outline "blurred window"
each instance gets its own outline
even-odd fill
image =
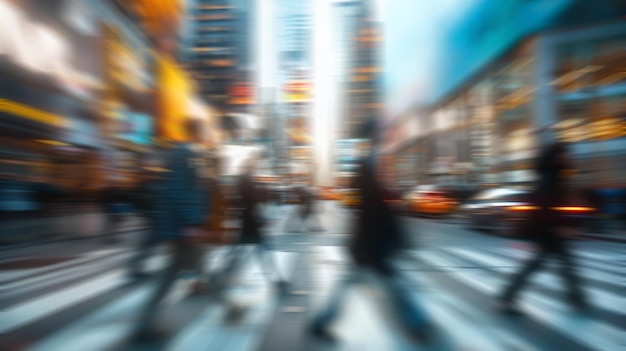
[[[613,85],[626,82],[626,36],[619,36],[562,44],[556,50],[557,69],[552,83],[560,93],[568,93],[591,87],[597,87]]]
[[[558,103],[559,122],[555,126],[559,139],[566,142],[594,141],[607,140],[624,137],[626,136],[626,94],[620,94],[591,97],[589,96],[560,96]]]

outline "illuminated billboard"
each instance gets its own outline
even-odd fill
[[[310,102],[312,98],[312,86],[310,82],[306,81],[292,81],[287,83],[283,85],[284,99],[287,102]]]

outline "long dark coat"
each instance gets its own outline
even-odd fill
[[[260,217],[258,205],[259,203],[259,196],[258,191],[250,174],[244,174],[240,179],[238,183],[238,188],[240,196],[241,216],[241,231],[239,241],[246,244],[253,244],[260,243],[262,239],[261,232],[261,228],[262,222]]]
[[[532,196],[532,202],[539,208],[530,214],[529,220],[524,229],[526,235],[533,239],[539,244],[545,246],[551,246],[559,245],[562,240],[558,234],[556,228],[561,225],[566,224],[564,216],[553,208],[560,206],[567,195],[563,173],[569,166],[563,162],[561,155],[566,152],[564,144],[553,144],[543,150],[541,154],[537,160],[535,170],[538,177],[537,184]]]
[[[385,192],[381,183],[376,179],[373,164],[365,160],[361,164],[357,181],[360,197],[360,201],[354,225],[354,231],[349,244],[349,251],[355,263],[376,268],[386,273],[389,271],[389,259],[401,248],[406,244],[402,229],[388,204],[385,200]]]

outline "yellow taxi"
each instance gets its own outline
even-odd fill
[[[320,187],[319,190],[318,195],[319,193],[319,198],[323,200],[340,200],[340,195],[337,190],[332,187]]]
[[[457,207],[458,203],[451,198],[443,191],[431,190],[417,190],[409,193],[405,198],[409,211],[416,214],[441,216],[449,214]]]
[[[339,201],[342,206],[352,208],[358,206],[360,200],[358,196],[358,189],[353,189],[347,188],[349,189],[342,189],[340,192]]]

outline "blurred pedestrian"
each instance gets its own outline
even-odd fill
[[[296,187],[294,191],[298,199],[298,205],[294,212],[287,220],[285,224],[286,231],[291,232],[300,232],[300,229],[292,229],[295,228],[301,228],[307,231],[322,231],[323,229],[319,220],[316,216],[316,197],[311,188],[303,184]],[[310,227],[308,226],[312,223],[314,224]]]
[[[254,166],[250,162],[246,166],[243,174],[238,181],[237,188],[240,200],[239,205],[241,229],[237,240],[232,247],[226,258],[226,264],[219,280],[221,290],[226,289],[229,282],[233,280],[237,273],[239,268],[252,253],[256,254],[260,264],[268,281],[272,282],[278,293],[283,294],[287,292],[287,283],[279,271],[271,253],[271,248],[265,237],[261,228],[265,220],[262,217],[259,205],[259,194],[253,179]],[[235,308],[231,309],[232,315],[228,319],[238,319],[243,310],[237,308],[242,306],[234,306]]]
[[[158,279],[156,288],[144,306],[141,312],[135,336],[139,339],[151,339],[163,336],[161,332],[155,328],[158,306],[165,297],[180,274],[190,271],[197,271],[202,253],[200,242],[204,239],[204,233],[201,227],[204,223],[208,209],[207,183],[201,180],[201,151],[199,146],[201,129],[196,120],[190,119],[185,126],[186,132],[192,141],[176,143],[169,151],[166,160],[167,170],[164,174],[163,185],[159,195],[160,203],[157,223],[155,227],[157,236],[168,244],[170,251],[169,261]]]
[[[108,185],[104,190],[103,199],[106,216],[106,223],[104,233],[103,243],[108,244],[113,244],[120,241],[120,230],[125,218],[130,209],[130,204],[132,201],[132,188],[119,174],[115,174],[112,178]]]
[[[535,170],[538,176],[538,181],[533,197],[538,210],[532,212],[524,230],[536,243],[538,249],[536,253],[512,279],[498,299],[498,307],[502,312],[515,315],[520,314],[515,305],[517,296],[531,275],[540,269],[550,257],[560,260],[561,266],[561,273],[568,286],[568,296],[570,304],[577,309],[583,309],[587,307],[587,302],[581,287],[576,271],[575,262],[565,240],[559,233],[559,229],[564,219],[554,208],[560,206],[560,201],[566,197],[565,176],[570,168],[570,164],[567,146],[562,143],[554,143],[545,148],[538,158]]]
[[[366,158],[361,162],[355,185],[360,196],[355,219],[354,230],[348,244],[348,250],[352,263],[345,278],[336,285],[327,304],[315,315],[311,327],[311,333],[318,338],[334,341],[335,337],[329,330],[330,325],[337,319],[349,287],[364,273],[374,277],[382,288],[398,317],[413,339],[420,342],[426,342],[431,338],[433,329],[430,320],[411,295],[411,290],[405,285],[406,281],[392,263],[393,259],[397,257],[401,249],[406,248],[408,242],[401,227],[385,199],[385,191],[381,181],[377,178],[377,169],[374,150],[371,150]]]
[[[148,259],[161,241],[158,232],[159,222],[163,215],[165,202],[161,197],[164,186],[164,174],[166,170],[160,155],[153,153],[145,158],[138,185],[134,191],[133,200],[135,207],[147,223],[147,229],[141,234],[136,251],[129,264],[129,276],[133,279],[139,279],[146,276],[145,269],[146,260]]]
[[[206,213],[203,228],[206,234],[204,245],[204,253],[203,257],[210,259],[210,251],[216,247],[229,244],[231,240],[230,233],[225,226],[228,213],[229,205],[226,192],[220,183],[220,165],[218,157],[210,158],[209,165],[203,178],[210,190],[208,193],[208,201],[211,205],[208,212]],[[191,293],[200,293],[207,292],[211,289],[216,289],[218,283],[217,278],[210,275],[208,264],[201,262],[198,272],[198,279],[191,287]]]

